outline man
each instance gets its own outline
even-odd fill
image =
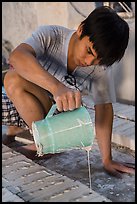
[[[80,107],[82,103],[82,94],[86,89],[92,97],[95,107],[95,121],[96,135],[101,154],[104,167],[108,172],[115,175],[119,175],[119,171],[122,172],[133,173],[134,170],[115,161],[113,161],[111,153],[111,139],[113,120],[113,110],[112,103],[115,102],[115,96],[113,80],[110,66],[122,58],[128,45],[129,33],[129,29],[128,24],[111,9],[107,7],[99,7],[94,10],[79,26],[77,30],[72,30],[59,26],[41,26],[27,39],[16,48],[14,49],[9,58],[9,61],[11,68],[4,78],[4,85],[7,96],[4,95],[5,99],[12,107],[16,116],[11,122],[12,128],[15,125],[19,127],[27,128],[31,129],[32,122],[43,119],[46,115],[51,107],[54,101],[57,105],[58,111],[64,111],[73,110]],[[24,154],[33,152],[36,153],[36,149],[35,144],[24,147]],[[15,135],[13,130],[11,135],[7,135],[6,140],[12,141],[12,139]],[[8,120],[8,125],[11,125]]]

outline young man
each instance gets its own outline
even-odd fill
[[[108,172],[117,175],[121,172],[134,173],[133,169],[125,166],[115,161],[113,161],[111,153],[111,139],[113,119],[113,110],[112,103],[115,102],[115,96],[113,80],[111,70],[109,66],[118,61],[122,58],[128,45],[129,33],[129,29],[128,24],[111,9],[107,7],[99,7],[92,12],[79,26],[77,30],[72,30],[59,26],[41,26],[27,39],[16,48],[11,54],[9,58],[9,61],[11,68],[5,77],[4,84],[7,96],[5,95],[5,99],[14,109],[15,118],[10,117],[12,126],[13,125],[31,129],[32,121],[44,119],[52,105],[53,101],[57,104],[58,111],[64,111],[73,110],[80,107],[82,103],[82,94],[86,89],[92,97],[95,107],[95,121],[96,135],[101,154],[104,167]],[[36,149],[35,144],[24,147],[24,154],[33,150],[36,154]],[[11,135],[7,135],[7,139],[11,141],[14,135],[13,130]],[[7,124],[10,124],[8,120]]]

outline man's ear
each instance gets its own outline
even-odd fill
[[[83,27],[82,25],[79,25],[76,32],[78,36],[79,37],[80,37],[82,33]]]

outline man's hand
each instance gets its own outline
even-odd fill
[[[135,167],[131,167],[131,165],[127,163],[117,162],[112,160],[104,164],[104,168],[106,171],[108,173],[113,176],[120,178],[122,178],[121,172],[122,173],[136,174],[135,173]]]
[[[73,110],[80,107],[81,105],[81,95],[80,91],[76,90],[75,90],[68,88],[62,84],[58,88],[56,92],[55,94],[54,92],[54,99],[57,105],[57,108],[59,112],[64,111]]]
[[[111,138],[112,132],[113,114],[113,109],[112,104],[107,103],[109,104],[104,104],[96,105],[95,108],[95,118],[96,134],[99,147],[101,152],[103,165],[104,165],[104,169],[110,174],[117,177],[122,177],[122,174],[120,173],[135,173],[135,169],[131,167],[128,164],[120,162],[113,161],[112,159]]]

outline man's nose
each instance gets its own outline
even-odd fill
[[[92,65],[93,61],[94,61],[93,57],[89,56],[85,58],[85,64],[88,66]]]
[[[99,64],[99,59],[91,57],[87,57],[86,59],[85,57],[85,64],[88,66],[95,65]]]

